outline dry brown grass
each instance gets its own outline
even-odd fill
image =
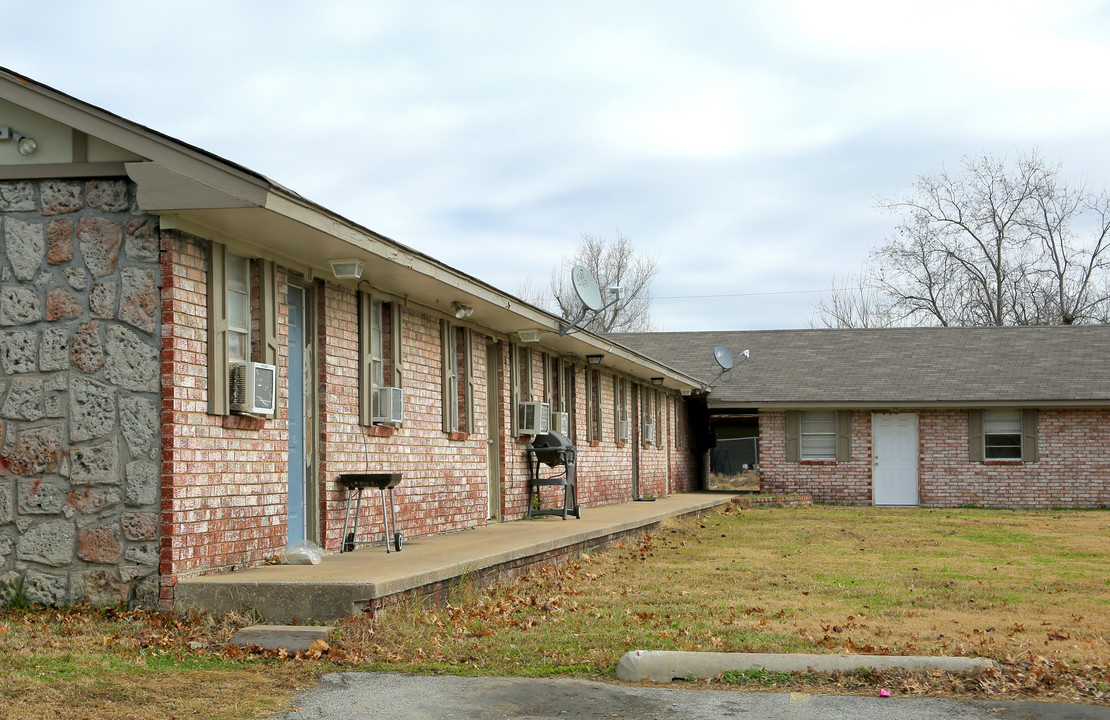
[[[230,617],[219,623],[206,618],[183,620],[164,615],[74,609],[27,612],[14,611],[0,614],[0,717],[18,717],[24,720],[84,719],[155,720],[198,718],[256,718],[275,714],[298,689],[311,686],[320,663],[274,662],[265,658],[229,659],[223,652],[228,636],[247,619]]]
[[[708,478],[707,489],[718,491],[759,492],[761,486],[757,468],[732,475],[725,475],[717,473],[711,473]]]
[[[898,687],[945,693],[1079,698],[1103,703],[1110,694],[1110,542],[1110,512],[1025,512],[814,507],[788,510],[735,510],[665,527],[644,541],[460,600],[444,611],[405,607],[377,624],[363,619],[345,627],[342,642],[376,660],[404,667],[537,675],[570,674],[607,677],[621,654],[634,648],[760,652],[832,652],[984,656],[1004,663],[1000,676],[968,680],[901,678]]]
[[[1108,704],[1110,696],[1110,511],[1024,512],[813,507],[793,509],[734,510],[667,524],[642,540],[485,590],[464,586],[445,609],[405,603],[376,620],[360,618],[342,623],[327,652],[312,657],[243,652],[225,645],[232,632],[250,619],[240,617],[177,619],[168,616],[81,610],[0,613],[0,718],[253,718],[271,716],[321,673],[338,667],[436,672],[574,676],[612,679],[616,660],[630,649],[976,655],[999,660],[1001,671],[988,676],[876,673],[832,677],[759,673],[721,678],[743,686],[830,692],[876,692],[879,686],[896,693],[1072,700]]]

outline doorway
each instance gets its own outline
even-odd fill
[[[918,506],[918,416],[914,413],[874,413],[872,417],[873,449],[873,501],[875,505]]]
[[[633,499],[640,499],[640,474],[639,470],[640,460],[640,390],[638,385],[632,383],[631,390],[631,407],[630,414],[631,420],[630,435],[632,462],[632,491]]]
[[[488,343],[487,348],[487,446],[489,519],[496,521],[501,518],[501,433],[502,429],[500,409],[501,397],[501,375],[500,346],[496,343]]]
[[[303,286],[288,285],[288,421],[287,542],[317,541],[319,533],[317,513],[311,510],[317,506],[317,486],[315,480],[315,354],[311,289]]]

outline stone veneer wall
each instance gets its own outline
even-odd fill
[[[43,604],[157,605],[160,528],[160,348],[159,248],[157,219],[136,210],[132,184],[120,179],[0,181],[0,439],[0,596],[20,585],[32,601]]]

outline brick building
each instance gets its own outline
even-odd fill
[[[333,552],[341,546],[346,493],[335,478],[346,472],[387,471],[404,473],[395,502],[407,536],[444,533],[522,517],[528,506],[527,445],[532,435],[519,411],[522,403],[546,403],[578,448],[578,502],[587,507],[688,490],[697,485],[698,466],[682,397],[701,383],[636,351],[585,331],[559,335],[560,319],[319,206],[251,171],[12,73],[0,69],[0,560],[0,583],[20,583],[34,602],[169,605],[179,578],[258,564],[298,539],[312,540]],[[374,498],[363,504],[363,528],[380,528],[381,509]]]
[[[618,336],[624,345],[650,350],[654,356],[695,376],[712,378],[717,372],[710,349],[722,344],[735,354],[749,348],[751,357],[724,376],[698,404],[720,446],[758,443],[758,472],[762,489],[774,493],[807,493],[818,502],[863,505],[979,506],[1013,508],[1110,507],[1110,325],[994,328],[923,328],[634,334]],[[703,353],[690,353],[690,347],[706,348]]]

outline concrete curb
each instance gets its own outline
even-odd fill
[[[894,669],[933,669],[951,672],[981,672],[994,666],[994,662],[988,659],[955,657],[800,654],[730,653],[713,653],[635,650],[627,653],[618,661],[617,674],[620,680],[664,682],[695,676],[700,679],[712,678],[724,672],[759,669],[775,672],[849,672],[864,668],[879,670]]]

